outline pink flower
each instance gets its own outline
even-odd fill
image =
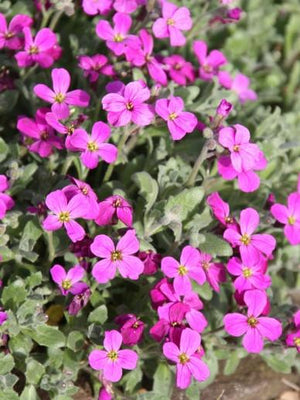
[[[48,68],[54,63],[55,59],[51,54],[51,50],[57,45],[57,41],[55,33],[49,28],[44,28],[37,32],[35,38],[32,37],[31,31],[29,27],[25,27],[23,31],[25,39],[25,46],[24,51],[18,52],[15,56],[19,67],[28,67],[36,63],[43,68]]]
[[[100,235],[96,236],[91,246],[91,250],[93,254],[103,259],[97,262],[93,267],[92,274],[98,283],[106,283],[115,277],[117,268],[123,278],[129,278],[133,280],[137,280],[143,271],[144,266],[141,260],[137,257],[133,256],[139,249],[139,243],[134,230],[128,230],[125,234],[119,241],[117,245],[115,246],[112,240],[106,235]]]
[[[229,115],[233,108],[233,105],[225,99],[222,99],[219,104],[216,111],[217,113],[217,115],[219,115],[224,118],[225,118]]]
[[[174,4],[165,0],[162,4],[162,18],[158,18],[154,23],[152,27],[153,33],[156,38],[165,38],[170,37],[170,42],[171,46],[183,46],[186,42],[185,38],[181,31],[186,31],[192,29],[192,20],[190,16],[190,10],[186,7],[178,7]]]
[[[259,263],[255,258],[251,263],[249,259],[247,264],[242,262],[239,258],[233,256],[228,262],[227,266],[228,272],[232,275],[237,277],[234,281],[233,285],[238,292],[243,292],[247,290],[254,289],[266,290],[271,284],[271,277],[264,275],[263,266],[264,268],[264,261],[260,259]]]
[[[258,353],[262,351],[264,344],[263,339],[264,337],[271,341],[276,341],[280,336],[282,332],[282,327],[280,322],[274,318],[264,317],[260,317],[261,314],[267,303],[267,296],[263,291],[257,290],[248,290],[244,296],[244,300],[248,308],[247,312],[247,316],[237,313],[226,314],[224,318],[224,323],[226,332],[233,336],[238,337],[244,335],[242,343],[244,348],[251,353]]]
[[[96,168],[98,165],[100,157],[107,163],[113,163],[117,158],[118,152],[117,147],[113,145],[105,142],[109,139],[111,132],[110,127],[106,124],[100,121],[98,121],[93,125],[91,135],[88,134],[85,130],[80,128],[75,130],[70,139],[70,143],[77,151],[81,151],[81,155],[80,157],[82,162],[87,168],[92,169]]]
[[[273,205],[271,208],[271,213],[277,221],[285,225],[284,228],[284,233],[289,242],[293,245],[300,244],[300,193],[291,193],[288,197],[287,201],[288,205],[286,206],[278,203]]]
[[[53,213],[46,218],[43,222],[43,228],[48,231],[54,231],[59,229],[64,226],[70,239],[74,242],[84,239],[85,232],[81,225],[74,220],[77,218],[82,218],[86,213],[86,202],[83,202],[82,196],[75,196],[68,202],[67,198],[65,194],[62,190],[57,190],[47,195],[46,200],[46,205]]]
[[[14,207],[15,203],[13,199],[7,194],[2,192],[5,192],[9,187],[8,178],[4,175],[0,175],[0,219],[4,218],[5,216],[7,211]]]
[[[147,251],[140,252],[139,251],[138,256],[142,262],[143,260],[144,265],[144,269],[143,274],[146,275],[152,275],[156,273],[159,267],[162,258],[160,254],[155,253],[151,250],[147,250]]]
[[[154,81],[162,85],[167,85],[167,77],[162,65],[157,60],[152,54],[153,50],[153,39],[146,29],[142,29],[139,33],[139,37],[135,40],[130,43],[126,51],[126,59],[130,62],[135,66],[141,67],[146,65],[148,70],[149,74]]]
[[[175,55],[175,54],[164,58],[163,60],[167,67],[167,71],[171,79],[179,85],[185,86],[189,83],[193,83],[195,80],[195,73],[193,65],[189,62],[184,59],[181,55]]]
[[[96,370],[102,370],[104,378],[112,382],[117,382],[121,379],[122,375],[122,369],[131,370],[135,369],[137,364],[138,358],[137,353],[131,350],[120,350],[122,343],[122,336],[116,329],[111,331],[106,331],[103,345],[105,350],[94,350],[90,353],[89,358],[89,363],[92,368]]]
[[[99,13],[99,14],[104,15],[108,13],[112,8],[112,6],[113,0],[83,0],[82,2],[82,6],[85,13],[89,15],[95,15]]]
[[[132,314],[123,314],[115,318],[115,322],[119,325],[121,335],[122,335],[124,345],[133,346],[137,344],[141,341],[143,333],[145,326],[144,322]]]
[[[296,328],[300,328],[300,310],[299,310],[296,312],[295,313],[293,317],[293,321]]]
[[[98,215],[99,210],[98,209],[97,195],[96,194],[91,187],[91,186],[84,182],[79,180],[69,176],[69,178],[73,184],[67,186],[62,189],[67,197],[68,201],[72,198],[77,195],[81,196],[84,202],[86,202],[87,206],[86,212],[84,216],[85,219],[95,219]]]
[[[108,391],[105,387],[102,387],[99,392],[99,395],[98,400],[112,400],[113,398],[113,394]]]
[[[230,75],[227,71],[220,71],[218,75],[219,83],[227,89],[234,91],[238,96],[239,100],[242,104],[249,100],[249,101],[253,101],[257,100],[257,96],[256,92],[248,88],[250,84],[250,79],[246,76],[240,73],[237,74],[233,80]]]
[[[151,106],[144,103],[149,99],[151,94],[149,89],[147,87],[143,87],[139,81],[136,81],[128,83],[120,93],[110,93],[104,96],[102,100],[102,103],[104,110],[108,111],[108,120],[111,125],[116,126],[124,126],[131,122],[132,122],[139,126],[145,126],[151,124],[154,116]]]
[[[192,289],[190,278],[194,280],[201,285],[206,281],[205,273],[199,265],[200,256],[199,251],[191,246],[185,246],[182,251],[180,259],[180,263],[172,257],[165,257],[162,259],[161,266],[163,272],[166,276],[170,278],[174,278],[174,288],[177,293],[181,295],[189,294]]]
[[[225,282],[226,280],[226,275],[225,266],[221,263],[217,263],[211,262],[212,258],[213,257],[209,254],[200,252],[200,257],[199,264],[202,268],[206,276],[206,279],[210,285],[215,291],[219,292],[220,290],[219,283],[221,282]]]
[[[113,6],[116,11],[123,13],[133,13],[140,5],[144,5],[146,4],[146,0],[115,0],[114,2],[114,6]]]
[[[245,264],[252,263],[255,261],[259,262],[262,256],[262,253],[269,257],[275,248],[276,242],[273,236],[268,234],[253,234],[259,223],[260,220],[258,212],[252,208],[246,208],[240,212],[240,233],[232,228],[227,229],[224,233],[224,238],[234,247],[238,246],[243,260]]]
[[[204,381],[209,377],[210,373],[207,366],[199,357],[196,353],[198,348],[200,347],[201,339],[199,334],[191,329],[187,328],[182,333],[179,347],[175,344],[171,342],[165,343],[163,347],[163,352],[166,358],[177,364],[176,365],[176,383],[178,388],[185,389],[190,385],[192,376],[198,381]]]
[[[13,50],[17,50],[22,48],[24,40],[23,39],[23,28],[31,26],[33,22],[32,18],[26,15],[19,14],[13,17],[10,22],[8,26],[4,15],[0,12],[0,49],[6,47]]]
[[[201,79],[206,80],[212,80],[213,76],[218,76],[219,68],[224,65],[228,63],[225,57],[221,52],[217,50],[213,50],[208,54],[207,44],[203,41],[194,41],[193,45],[193,49],[198,59],[200,66],[199,71],[199,75]]]
[[[85,283],[81,282],[76,285],[79,285],[75,287],[76,283],[73,288],[73,292],[74,296],[67,308],[69,315],[77,315],[82,308],[86,306],[89,300],[91,295],[91,291],[89,286]]]
[[[36,111],[35,120],[27,117],[18,117],[17,128],[24,136],[25,145],[28,139],[28,148],[29,150],[40,155],[40,157],[46,158],[53,153],[53,148],[62,149],[63,147],[61,139],[56,136],[52,127],[48,125],[48,124],[45,118],[46,115],[50,110],[46,108],[41,108]]]
[[[105,40],[107,46],[116,56],[120,56],[126,52],[126,48],[131,39],[130,35],[128,33],[132,24],[132,20],[130,16],[126,14],[120,13],[116,13],[113,18],[114,26],[113,28],[108,21],[104,20],[99,21],[96,27],[96,33],[100,39]]]
[[[195,128],[198,122],[196,116],[192,113],[183,111],[184,107],[184,103],[181,97],[170,96],[170,99],[160,99],[156,101],[155,108],[156,113],[163,119],[167,121],[167,125],[173,140],[179,140],[183,138],[187,133],[191,133]]]
[[[79,56],[79,66],[84,72],[84,76],[88,78],[91,83],[96,82],[101,75],[112,76],[116,73],[115,72],[113,66],[109,64],[109,61],[107,57],[101,54],[97,54],[93,56]]]
[[[295,347],[298,353],[300,353],[300,329],[296,330],[298,331],[288,334],[286,338],[286,342],[287,346],[291,347]]]
[[[83,268],[77,265],[71,269],[66,273],[65,269],[61,265],[57,264],[50,269],[50,273],[53,281],[58,284],[59,288],[60,288],[61,292],[65,297],[69,292],[74,294],[78,286],[79,280],[80,282],[86,272]]]
[[[0,325],[1,327],[8,318],[8,314],[4,311],[3,312],[0,308]]]
[[[173,288],[171,284],[166,277],[157,282],[156,284],[150,291],[150,296],[152,308],[156,310],[157,308],[169,300],[162,288],[165,284],[172,287]]]
[[[237,226],[237,225],[234,219],[230,214],[230,211],[229,204],[223,201],[218,192],[213,193],[207,197],[207,203],[211,209],[216,219],[217,218],[221,223],[221,224],[228,228],[231,227]]]
[[[53,90],[43,84],[38,84],[34,86],[34,93],[39,97],[47,102],[52,103],[51,110],[56,115],[58,119],[63,119],[68,117],[70,113],[69,106],[71,105],[81,107],[86,107],[89,105],[90,97],[88,93],[82,90],[78,90],[68,91],[70,84],[70,75],[68,71],[63,68],[56,68],[52,70],[51,74],[53,86]]]
[[[95,221],[100,226],[111,224],[115,224],[119,220],[129,227],[132,227],[133,213],[132,206],[122,197],[118,195],[114,195],[107,198],[103,201],[98,204],[99,210],[98,216]]]

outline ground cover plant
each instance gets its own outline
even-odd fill
[[[274,370],[285,373],[300,369],[300,295],[300,152],[299,129],[300,86],[299,35],[300,12],[297,0],[280,1],[188,0],[184,1],[152,0],[58,0],[13,1],[5,0],[0,3],[0,228],[0,400],[72,399],[82,381],[90,385],[95,399],[167,399],[180,392],[190,399],[199,399],[204,388],[213,382],[219,370],[220,360],[225,361],[224,374],[232,374],[248,353],[257,353]]]

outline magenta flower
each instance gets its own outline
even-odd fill
[[[112,6],[113,0],[83,0],[82,2],[82,6],[85,13],[89,15],[95,15],[99,13],[99,14],[104,15],[108,13],[112,8]]]
[[[218,75],[219,82],[222,86],[235,92],[238,96],[239,100],[242,104],[249,100],[249,101],[253,101],[257,100],[257,96],[256,92],[249,88],[250,83],[250,79],[246,76],[240,73],[236,75],[234,80],[227,71],[220,71]]]
[[[1,327],[8,318],[8,316],[7,312],[3,311],[0,308],[0,325]]]
[[[165,257],[162,259],[161,266],[163,272],[166,276],[170,278],[174,278],[174,288],[177,293],[181,295],[189,294],[192,289],[190,278],[194,280],[201,285],[206,281],[205,273],[199,265],[200,256],[199,251],[191,246],[185,246],[182,251],[180,259],[180,263],[172,257]]]
[[[85,219],[95,219],[98,215],[99,211],[98,206],[97,196],[91,187],[91,186],[84,182],[74,178],[69,176],[69,178],[73,184],[67,186],[62,189],[67,197],[68,201],[72,198],[77,195],[82,196],[83,201],[86,202],[87,206],[86,212],[84,216]]]
[[[140,259],[144,264],[144,269],[143,274],[146,275],[152,275],[156,273],[158,269],[162,259],[161,255],[149,250],[146,251],[140,252],[139,251],[138,256]]]
[[[133,346],[137,344],[141,341],[143,333],[145,326],[144,322],[142,321],[133,314],[123,314],[115,318],[115,322],[119,325],[121,335],[122,335],[124,345]]]
[[[104,96],[102,100],[103,109],[109,112],[107,117],[110,124],[114,126],[124,126],[131,122],[132,122],[139,126],[145,126],[151,124],[154,116],[151,106],[144,103],[149,99],[151,94],[149,89],[147,87],[143,87],[139,81],[136,81],[128,83],[120,93],[110,93]]]
[[[56,68],[52,70],[51,74],[53,86],[53,90],[43,84],[38,84],[34,86],[34,93],[39,97],[47,102],[52,103],[51,110],[56,115],[58,119],[63,119],[68,117],[70,113],[69,106],[87,107],[89,105],[90,97],[88,93],[82,90],[78,90],[68,91],[70,84],[70,75],[68,71],[63,68]]]
[[[286,206],[278,203],[273,205],[271,208],[271,213],[276,220],[285,225],[284,228],[284,233],[289,242],[293,245],[300,244],[300,193],[291,193],[288,197],[287,201],[288,205]]]
[[[117,56],[120,56],[126,52],[126,48],[131,39],[130,35],[128,33],[132,24],[132,20],[130,16],[126,14],[122,13],[116,13],[113,18],[114,26],[113,28],[108,21],[104,20],[99,21],[96,27],[96,33],[100,39],[107,41],[106,42],[107,47]]]
[[[186,31],[192,29],[192,21],[188,7],[178,7],[174,4],[165,0],[162,4],[162,18],[158,18],[154,23],[152,27],[153,33],[156,38],[165,38],[170,37],[170,42],[171,46],[182,46],[186,43],[186,39],[181,31]]]
[[[244,300],[248,308],[247,312],[247,316],[237,313],[226,314],[224,318],[224,323],[226,332],[233,336],[238,337],[244,335],[242,343],[244,348],[251,353],[258,353],[262,351],[264,344],[263,338],[266,338],[271,341],[276,341],[281,336],[282,330],[281,324],[277,319],[266,317],[260,317],[261,314],[267,303],[267,297],[264,291],[257,290],[247,290],[244,296]]]
[[[39,154],[40,157],[45,158],[50,156],[53,152],[53,148],[62,149],[63,147],[61,139],[56,136],[52,127],[48,125],[48,124],[45,118],[46,115],[50,110],[46,108],[41,108],[36,111],[35,120],[27,117],[18,117],[17,128],[23,135],[25,144],[29,143],[27,146],[29,150],[35,153]]]
[[[69,315],[77,315],[81,309],[85,307],[90,299],[91,293],[90,287],[85,283],[84,282],[80,282],[80,283],[74,285],[73,290],[74,297],[72,299],[70,303],[67,308]]]
[[[93,267],[92,274],[98,283],[106,283],[115,277],[117,268],[123,278],[129,278],[133,280],[137,280],[143,271],[144,266],[141,260],[137,257],[133,256],[139,249],[139,243],[134,230],[128,230],[125,234],[119,241],[117,245],[115,246],[112,240],[106,235],[100,235],[96,236],[91,246],[91,250],[93,254],[103,259],[97,262]]]
[[[98,225],[102,226],[104,225],[115,224],[119,220],[127,226],[131,228],[133,220],[133,210],[131,205],[122,197],[118,195],[114,195],[109,197],[102,201],[98,204],[99,210],[98,216],[95,221]]]
[[[171,287],[170,290],[173,288],[172,284],[169,282],[167,278],[163,278],[158,282],[156,284],[150,291],[150,296],[152,308],[156,310],[158,307],[162,305],[168,301],[168,298],[165,293],[162,289],[163,286],[166,285]]]
[[[183,111],[184,107],[184,103],[181,97],[170,96],[170,99],[160,99],[156,101],[155,108],[156,113],[163,119],[167,121],[167,125],[170,133],[173,140],[179,140],[183,138],[187,133],[191,133],[195,129],[198,122],[196,116],[192,113]]]
[[[253,234],[259,224],[260,219],[257,211],[252,208],[246,208],[240,212],[240,233],[232,228],[226,229],[223,236],[233,246],[239,248],[243,261],[247,264],[255,261],[259,262],[262,256],[262,253],[269,257],[275,248],[276,244],[275,238],[271,235],[267,234]]]
[[[66,273],[65,269],[61,265],[57,264],[50,269],[50,273],[53,281],[58,284],[62,294],[65,296],[70,292],[70,293],[74,294],[76,291],[79,283],[85,274],[85,270],[80,266],[77,265],[72,268]]]
[[[241,293],[247,290],[254,289],[266,290],[271,284],[271,277],[264,275],[264,261],[258,261],[254,258],[251,263],[248,259],[247,264],[243,263],[239,258],[233,256],[228,262],[227,266],[228,272],[232,275],[236,277],[233,284],[236,290]]]
[[[103,345],[105,350],[94,350],[90,353],[89,358],[89,363],[92,368],[96,370],[102,370],[104,378],[112,382],[117,382],[121,379],[122,375],[122,369],[131,370],[135,369],[137,364],[138,358],[137,353],[131,350],[120,350],[122,343],[122,336],[116,329],[111,331],[106,331]]]
[[[152,54],[153,50],[153,39],[146,29],[142,29],[139,33],[139,37],[131,42],[128,47],[126,51],[126,59],[130,62],[135,66],[141,67],[146,65],[148,70],[149,74],[154,81],[162,85],[167,85],[167,77],[162,65],[157,60]]]
[[[145,5],[147,1],[148,0],[115,0],[113,6],[116,11],[123,13],[132,13],[141,5]]]
[[[57,45],[57,41],[55,33],[51,29],[47,28],[42,28],[36,35],[34,39],[32,36],[31,31],[29,27],[25,27],[23,30],[25,41],[24,51],[18,52],[15,56],[19,67],[27,67],[31,66],[36,63],[43,68],[48,68],[54,63],[55,59],[51,54],[51,50]]]
[[[229,115],[233,108],[233,105],[225,99],[222,99],[219,104],[216,111],[217,115],[219,115],[220,117],[224,117],[222,119],[226,118]]]
[[[7,211],[14,207],[15,203],[13,199],[7,194],[2,192],[4,192],[9,188],[9,184],[6,176],[4,175],[0,175],[0,219],[4,218],[6,214]]]
[[[203,270],[206,276],[206,279],[209,284],[216,292],[220,291],[219,283],[222,282],[222,283],[226,281],[226,273],[225,266],[221,263],[217,263],[211,262],[212,258],[211,254],[203,253],[200,250],[200,256],[199,263]]]
[[[91,135],[88,134],[85,130],[80,128],[75,130],[70,139],[70,143],[77,151],[81,151],[81,155],[80,158],[82,162],[87,168],[92,169],[96,168],[99,162],[99,159],[102,158],[105,162],[109,163],[113,163],[117,158],[118,152],[117,147],[113,145],[105,142],[109,139],[111,132],[110,127],[106,124],[100,121],[98,121],[93,125]]]
[[[82,240],[85,236],[85,232],[81,225],[74,220],[77,218],[83,218],[86,213],[87,204],[83,201],[82,196],[75,196],[68,202],[67,198],[65,194],[62,190],[57,190],[47,195],[46,200],[46,205],[53,213],[46,218],[43,222],[43,228],[48,231],[54,231],[59,229],[64,226],[70,239],[74,242]]]
[[[102,387],[99,392],[99,395],[98,400],[113,400],[113,392],[108,391],[107,388],[103,387]]]
[[[296,347],[296,349],[300,354],[300,310],[299,310],[294,314],[293,319],[293,321],[296,329],[297,330],[287,335],[286,340],[286,342],[287,346],[292,347]]]
[[[175,54],[164,58],[163,60],[167,67],[167,71],[171,79],[179,85],[185,86],[189,83],[193,83],[195,80],[195,73],[193,65],[189,62],[184,59],[181,55],[175,55]]]
[[[210,373],[207,366],[199,357],[196,352],[200,346],[201,338],[199,334],[191,329],[187,328],[182,333],[179,347],[171,342],[165,343],[163,347],[163,352],[166,358],[177,364],[176,365],[176,383],[178,388],[185,389],[190,385],[192,376],[198,381],[204,381],[209,377]]]
[[[206,80],[211,80],[214,76],[218,75],[219,68],[224,65],[228,63],[225,57],[221,52],[217,50],[212,50],[208,55],[208,51],[207,44],[203,41],[194,41],[193,45],[193,49],[198,59],[200,66],[199,71],[199,75],[201,79]]]
[[[1,12],[0,14],[0,49],[6,47],[13,50],[17,50],[22,48],[24,40],[23,39],[23,28],[31,26],[33,22],[32,18],[26,15],[19,14],[13,17],[8,26],[5,17]]]
[[[232,228],[237,225],[237,224],[232,216],[231,217],[230,211],[229,204],[223,201],[218,192],[213,193],[207,197],[207,203],[211,209],[216,219],[217,218],[221,223],[221,224],[228,228],[230,227]]]
[[[84,76],[88,78],[91,83],[96,82],[101,75],[111,76],[115,75],[115,72],[113,66],[109,64],[109,61],[107,57],[101,54],[97,54],[93,56],[79,56],[79,66],[84,72]]]

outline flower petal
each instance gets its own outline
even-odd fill
[[[115,330],[110,330],[112,331],[107,331],[105,332],[105,336],[103,344],[105,349],[108,351],[118,351],[120,348],[122,344],[122,336],[119,332]]]

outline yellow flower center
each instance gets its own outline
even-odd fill
[[[116,251],[111,252],[111,261],[117,261],[122,260],[122,256],[121,252],[116,250]]]
[[[6,34],[5,32],[4,38],[6,39],[10,39],[16,35],[12,32],[7,32]]]
[[[182,353],[178,356],[180,364],[185,364],[189,361],[189,357],[184,353]]]
[[[296,221],[295,217],[294,216],[290,216],[289,218],[288,216],[288,224],[290,225],[294,225]]]
[[[251,237],[249,235],[245,234],[243,236],[242,234],[241,240],[240,238],[241,243],[245,245],[249,245],[251,241]]]
[[[117,351],[113,350],[112,350],[107,353],[107,357],[112,361],[116,361],[118,359],[118,355]]]
[[[300,347],[300,337],[297,337],[295,338],[294,339],[295,346]]]
[[[30,46],[29,50],[29,54],[34,55],[34,54],[38,54],[39,52],[39,50],[37,46],[33,45],[31,46]]]
[[[68,222],[69,222],[70,218],[70,213],[68,212],[61,212],[59,215],[59,221],[63,223]]]
[[[47,139],[49,135],[47,131],[43,131],[40,133],[40,137],[42,140],[46,140]]]
[[[213,70],[212,66],[208,65],[203,65],[203,70],[208,73],[211,73]]]
[[[127,110],[132,111],[134,107],[134,106],[132,102],[128,102],[126,105]]]
[[[249,317],[247,321],[250,326],[254,328],[258,324],[258,320],[254,317]]]
[[[167,25],[172,26],[176,23],[175,22],[174,19],[170,18],[167,20]]]
[[[174,66],[174,69],[178,71],[182,69],[182,64],[178,63],[177,62]]]
[[[186,275],[188,271],[186,267],[182,265],[179,265],[178,270],[178,274],[182,276]]]
[[[124,39],[124,37],[120,34],[116,34],[114,37],[114,41],[119,43],[123,41]]]
[[[233,222],[233,218],[229,216],[225,217],[225,222],[228,224],[232,224]]]
[[[121,206],[122,202],[120,198],[116,198],[118,199],[114,200],[113,205],[113,207],[117,208]]]
[[[72,123],[68,128],[67,126],[67,133],[68,135],[72,135],[74,133],[75,127]]]
[[[169,115],[169,119],[172,121],[175,120],[178,116],[176,113],[172,113]]]
[[[235,152],[239,152],[239,145],[234,145],[233,148],[234,153]]]
[[[97,143],[96,143],[92,141],[90,142],[88,142],[87,147],[89,151],[93,152],[98,150],[98,146]]]
[[[248,278],[252,276],[252,270],[246,267],[246,268],[243,269],[243,276],[246,278]]]
[[[203,269],[208,270],[210,267],[210,263],[208,262],[202,262],[202,264],[201,264],[203,268]]]
[[[65,100],[65,95],[61,93],[57,93],[54,99],[55,101],[56,102],[60,104],[64,102],[63,101]]]
[[[81,192],[85,195],[87,195],[89,191],[89,189],[85,186],[81,188]]]
[[[66,290],[69,290],[72,286],[72,284],[70,280],[66,280],[62,281],[62,288]]]

